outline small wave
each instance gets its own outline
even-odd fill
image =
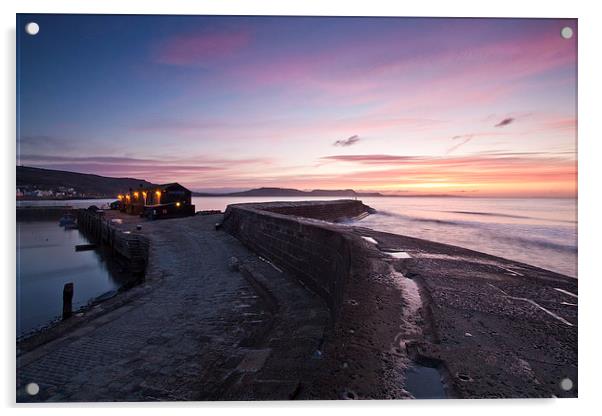
[[[489,212],[467,211],[443,211],[445,212],[452,213],[469,215],[486,216],[506,218],[525,219],[546,220],[545,218],[508,214]],[[554,221],[566,223],[576,223],[576,221],[566,220],[561,220],[559,219]]]
[[[443,220],[434,219],[422,218],[415,217],[410,219],[413,221],[427,223],[431,223],[448,225],[463,226],[477,226],[479,225],[474,225],[467,223],[457,221]]]
[[[413,217],[405,215],[387,211],[380,211],[380,210],[376,213],[384,216],[400,218],[405,220],[419,222],[434,223],[438,224],[459,225],[464,225],[464,223],[456,221],[444,220],[417,217]]]
[[[514,235],[509,235],[509,230],[500,228],[493,223],[486,223],[467,221],[454,221],[415,217],[405,215],[386,211],[378,211],[377,214],[402,220],[423,223],[431,223],[445,226],[447,225],[459,228],[474,229],[481,234],[485,233],[491,237],[487,238],[493,243],[500,240],[508,244],[536,247],[543,249],[572,253],[577,253],[577,247],[572,244],[565,244],[543,238],[537,238],[521,237]]]
[[[520,237],[510,237],[498,236],[497,238],[505,241],[510,243],[515,242],[519,244],[535,246],[540,248],[558,251],[568,252],[573,253],[577,253],[578,250],[576,246],[573,245],[563,244],[547,240],[530,238]]]
[[[461,214],[472,215],[486,216],[499,217],[509,218],[526,219],[540,219],[533,217],[516,215],[496,213],[490,212],[486,212],[466,211],[445,211],[445,212]]]

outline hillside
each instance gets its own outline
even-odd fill
[[[196,192],[192,194],[195,196],[214,197],[221,197],[225,196],[232,197],[306,197],[316,196],[314,197],[333,196],[342,197],[383,196],[381,193],[366,193],[356,192],[352,189],[340,190],[319,190],[305,191],[289,188],[267,187],[262,187],[245,191],[220,194],[204,193]]]
[[[64,171],[21,166],[17,166],[16,173],[16,183],[17,187],[25,190],[51,190],[55,192],[61,188],[73,188],[78,197],[105,197],[110,198],[115,197],[118,193],[123,192],[131,188],[138,188],[141,184],[144,186],[153,186],[153,184],[145,180],[132,178],[113,178],[90,174],[86,174]]]

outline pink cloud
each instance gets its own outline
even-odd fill
[[[168,39],[160,44],[155,52],[155,59],[158,63],[181,66],[185,66],[189,65],[194,66],[198,65],[203,66],[216,59],[225,58],[231,56],[249,44],[252,37],[250,31],[236,31],[199,33],[176,36]]]
[[[545,121],[542,126],[544,129],[548,129],[561,131],[565,131],[576,132],[577,126],[577,119],[570,117],[561,117],[549,119]]]
[[[473,87],[465,92],[469,98],[487,100],[505,90],[506,86],[500,90],[499,84],[505,81],[519,79],[566,65],[575,63],[576,51],[574,40],[564,40],[554,31],[537,37],[527,36],[473,46],[468,49],[449,48],[443,51],[396,57],[385,60],[381,59],[383,51],[375,48],[373,43],[356,43],[337,47],[336,51],[324,50],[310,54],[294,55],[274,60],[251,62],[247,65],[228,69],[223,75],[256,88],[268,85],[283,85],[289,88],[310,88],[330,94],[355,95],[354,99],[361,102],[362,97],[377,99],[391,96],[389,88],[381,88],[394,79],[397,85],[403,85],[404,93],[418,93],[418,89],[407,90],[408,82],[398,83],[399,77],[412,77],[426,72],[430,75],[429,90],[458,97],[459,87]],[[477,85],[477,91],[471,91]]]
[[[415,47],[412,55],[397,56],[394,48],[384,40],[399,38],[398,34],[388,32],[380,45],[372,40],[361,40],[303,53],[288,53],[245,60],[244,65],[225,65],[212,75],[212,82],[224,83],[224,88],[241,93],[257,92],[268,87],[275,87],[312,107],[368,104],[374,106],[370,111],[381,116],[397,116],[403,111],[436,111],[469,106],[481,106],[499,101],[536,86],[525,78],[550,70],[576,64],[576,41],[563,39],[551,25],[549,30],[540,35],[508,33],[491,42],[467,41],[464,31],[450,29],[442,47]],[[248,30],[233,32],[194,34],[169,39],[162,44],[159,61],[176,65],[199,65],[210,59],[233,55],[249,44],[251,36]],[[417,41],[432,46],[442,42],[439,32],[433,39]],[[192,83],[189,94],[198,94],[199,90]],[[428,77],[428,88],[424,88],[424,76]],[[463,48],[456,45],[471,45]]]
[[[372,166],[387,165],[394,166],[408,163],[413,165],[442,166],[448,166],[452,165],[461,166],[477,166],[484,165],[493,166],[497,163],[510,163],[517,164],[522,163],[535,165],[537,161],[559,162],[566,161],[574,162],[573,157],[567,157],[566,153],[530,152],[525,152],[521,153],[484,153],[476,155],[466,156],[454,156],[442,157],[420,156],[393,155],[381,154],[349,155],[335,155],[323,157],[322,159],[339,162],[347,162]]]
[[[21,160],[24,165],[30,166],[102,175],[113,177],[134,177],[148,180],[157,183],[177,180],[184,184],[191,184],[201,180],[210,184],[221,183],[222,179],[241,172],[251,172],[258,167],[263,168],[270,166],[272,161],[266,158],[244,158],[234,159],[193,156],[186,158],[172,159],[166,158],[162,159],[103,156],[90,157],[74,156],[39,155],[22,155]]]

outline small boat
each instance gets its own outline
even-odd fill
[[[66,227],[64,228],[70,229],[76,227],[76,221],[75,217],[71,214],[64,214],[59,220],[59,226]]]

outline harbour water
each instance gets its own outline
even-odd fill
[[[364,203],[376,209],[377,213],[358,221],[354,225],[460,246],[532,265],[577,278],[577,199],[519,198],[426,197],[380,197],[375,198],[360,198]],[[297,197],[193,197],[196,210],[224,210],[228,204],[253,202],[282,201],[340,199],[336,197],[301,198]],[[100,206],[112,200],[83,200],[79,201],[57,201],[57,205],[69,205],[86,207],[92,204]],[[34,204],[48,204],[49,201],[39,201]]]
[[[62,296],[64,284],[70,282],[74,283],[73,309],[76,310],[98,296],[117,289],[124,283],[124,277],[119,278],[118,270],[113,271],[103,256],[95,251],[75,251],[75,245],[90,243],[77,229],[66,229],[58,225],[58,221],[32,221],[24,222],[18,221],[17,229],[17,338],[48,324],[62,315]]]

